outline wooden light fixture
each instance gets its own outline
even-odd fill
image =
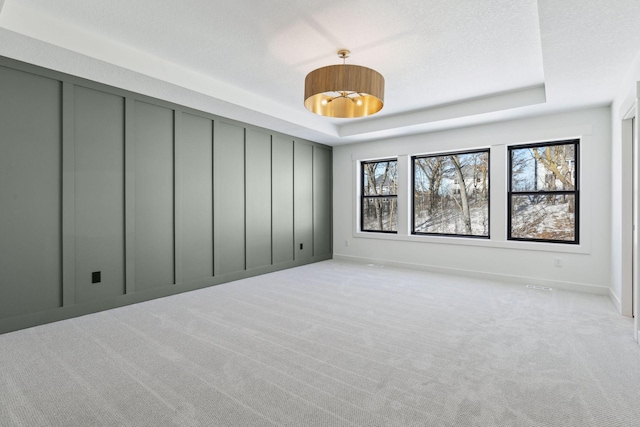
[[[382,109],[384,102],[384,79],[381,74],[367,67],[352,65],[348,65],[344,63],[351,51],[343,49],[338,51],[338,56],[343,59],[343,64],[323,67],[310,72],[305,78],[305,107],[312,112],[324,116],[338,118],[353,118],[369,116],[376,113]]]

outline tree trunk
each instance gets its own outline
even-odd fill
[[[429,216],[433,214],[437,206],[437,202],[440,196],[438,191],[441,184],[443,172],[443,167],[441,158],[435,157],[436,158],[422,159],[418,162],[419,169],[420,168],[429,181],[429,185],[428,189],[429,195],[429,203],[427,209]]]
[[[454,165],[457,177],[459,182],[461,203],[462,212],[464,224],[467,234],[472,234],[471,221],[466,186],[460,163],[458,158],[456,155],[452,155],[451,158]]]

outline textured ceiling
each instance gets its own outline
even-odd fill
[[[183,104],[228,117],[332,145],[372,139],[610,103],[620,80],[640,51],[640,2],[636,0],[455,0],[352,1],[326,0],[319,2],[292,0],[253,1],[171,0],[0,0],[0,54]],[[347,62],[374,68],[387,79],[384,110],[373,117],[353,120],[324,118],[309,113],[303,106],[303,87],[306,74],[316,68],[340,62],[335,53],[341,47],[353,51]]]

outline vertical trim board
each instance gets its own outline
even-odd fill
[[[173,163],[174,169],[173,174],[174,180],[173,184],[174,230],[174,284],[178,284],[183,282],[182,262],[183,256],[183,240],[182,197],[182,146],[183,142],[182,125],[182,112],[176,108],[173,112],[174,127],[174,131],[173,150],[174,148]]]
[[[125,213],[125,293],[130,294],[135,292],[135,279],[136,275],[135,268],[135,164],[135,128],[134,124],[135,110],[135,102],[130,96],[125,99],[125,159],[124,157],[125,168],[124,175]]]
[[[62,202],[61,210],[62,216],[62,255],[61,259],[62,273],[62,306],[68,306],[76,303],[75,292],[75,276],[76,272],[75,263],[75,137],[75,103],[74,86],[63,81],[62,86]]]

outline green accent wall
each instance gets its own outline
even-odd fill
[[[328,259],[332,257],[331,231],[332,149],[326,146],[105,85],[6,58],[0,57],[0,256],[0,333],[76,316]]]

